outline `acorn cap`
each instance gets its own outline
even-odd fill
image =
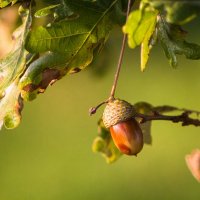
[[[114,99],[114,100],[109,101],[106,106],[103,113],[103,122],[106,128],[108,128],[120,122],[126,121],[134,116],[136,112],[135,111],[134,107],[129,103],[123,100],[118,99]]]

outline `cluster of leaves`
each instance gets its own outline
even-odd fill
[[[145,70],[151,48],[159,40],[169,61],[172,66],[177,66],[177,55],[182,54],[191,59],[200,59],[200,46],[196,44],[190,43],[185,40],[186,32],[182,30],[181,25],[190,21],[196,17],[200,8],[199,4],[194,5],[188,1],[181,2],[169,1],[164,1],[142,0],[138,9],[134,9],[130,14],[126,23],[126,11],[128,0],[45,0],[42,1],[44,6],[42,9],[37,6],[41,1],[26,0],[22,1],[10,0],[2,0],[0,4],[0,8],[17,3],[22,23],[13,34],[15,45],[10,53],[4,58],[0,60],[0,122],[8,128],[14,128],[19,124],[21,117],[21,113],[23,101],[32,100],[36,98],[38,93],[43,93],[47,87],[67,74],[77,73],[89,65],[93,59],[104,46],[109,36],[110,32],[114,26],[121,26],[124,33],[128,34],[128,43],[130,48],[134,48],[141,45],[141,70]],[[47,23],[42,26],[31,26],[36,18],[45,18]],[[134,5],[134,0],[131,4]]]
[[[127,22],[123,28],[124,33],[128,34],[128,43],[130,48],[134,49],[136,46],[141,45],[141,70],[144,71],[148,60],[150,51],[154,45],[158,42],[160,42],[165,54],[169,61],[171,66],[176,67],[177,65],[177,55],[185,55],[186,58],[195,60],[200,58],[200,45],[192,43],[186,41],[187,32],[182,29],[181,25],[189,22],[199,15],[200,11],[200,3],[196,2],[186,1],[169,1],[145,0],[140,3],[140,8],[130,13]]]
[[[3,122],[6,128],[14,128],[19,124],[21,116],[20,115],[24,100],[31,100],[35,99],[38,93],[43,93],[48,86],[65,75],[78,72],[82,70],[92,62],[93,58],[103,47],[108,38],[110,31],[115,24],[123,25],[125,21],[124,7],[125,9],[128,1],[108,0],[100,0],[95,2],[91,1],[75,0],[60,0],[58,1],[48,1],[48,6],[33,13],[33,9],[34,5],[32,1],[26,1],[19,7],[20,15],[22,19],[22,24],[13,34],[15,45],[12,51],[4,58],[0,62],[0,92],[1,96],[0,105],[0,121],[2,126]],[[51,20],[48,24],[31,29],[31,24],[35,17],[44,17],[50,15]],[[6,6],[10,3],[16,3],[16,1],[3,1],[0,6],[2,7]],[[39,2],[35,1],[36,5]]]
[[[122,31],[128,36],[128,44],[131,49],[141,46],[141,71],[145,70],[152,47],[159,41],[171,66],[177,67],[177,55],[183,55],[189,59],[200,59],[200,45],[188,42],[186,40],[187,33],[183,30],[181,26],[193,20],[200,12],[200,4],[196,1],[185,0],[187,1],[141,0],[139,3],[139,7],[134,9],[129,15],[126,22],[126,13],[128,0],[45,0],[41,1],[37,0],[0,0],[0,8],[11,6],[16,3],[19,5],[19,13],[22,23],[13,34],[13,38],[15,45],[9,54],[4,58],[0,60],[0,127],[4,124],[7,129],[14,128],[20,123],[21,117],[21,111],[23,107],[23,101],[29,101],[35,99],[38,93],[43,93],[47,87],[64,76],[70,74],[79,72],[90,64],[95,56],[101,51],[105,44],[113,27],[117,25],[122,27]],[[109,132],[100,120],[98,123],[99,130],[99,134],[95,139],[93,145],[93,150],[102,154],[108,163],[114,162],[122,155],[115,146]],[[152,114],[152,110],[162,113],[178,109],[171,107],[154,107],[147,103],[140,102],[134,105],[137,112],[143,114]],[[143,131],[145,143],[150,145],[152,141],[150,132],[151,122],[147,121],[141,125]],[[36,27],[32,25],[36,18],[45,18],[47,23],[42,26]],[[200,177],[196,169],[199,165],[191,164],[194,176]],[[42,9],[36,6],[42,2],[44,6]],[[192,159],[187,159],[188,163],[193,163]],[[132,6],[136,2],[132,0]],[[199,152],[195,159],[199,158]]]

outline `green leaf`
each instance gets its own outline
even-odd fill
[[[171,0],[165,1],[147,0],[142,0],[146,3],[150,3],[151,6],[155,8],[160,10],[160,13],[165,13],[167,22],[179,25],[185,24],[189,22],[198,16],[200,12],[200,6],[199,1],[184,0],[184,1],[181,0],[177,1]]]
[[[128,43],[130,48],[134,48],[139,45],[144,41],[146,34],[152,35],[153,31],[154,31],[153,29],[155,26],[155,24],[157,13],[156,11],[141,10],[137,10],[135,11],[134,11],[130,14],[126,23],[124,27],[123,28],[124,33],[128,34]]]
[[[21,94],[24,100],[31,100],[35,99],[38,93],[43,93],[48,86],[50,84],[51,84],[66,74],[69,70],[66,66],[66,59],[64,55],[62,55],[55,53],[46,53],[38,59],[32,62],[22,77],[21,77],[19,85],[21,89]]]
[[[0,8],[2,8],[8,5],[8,4],[12,4],[12,5],[16,3],[18,0],[0,0]]]
[[[18,80],[17,80],[11,84],[5,91],[5,95],[4,96],[0,101],[0,128],[1,128],[3,124],[4,124],[7,129],[12,129],[18,126],[21,120],[21,111],[23,107],[23,102],[20,95],[20,90],[18,87]]]
[[[112,19],[114,23],[119,24],[120,26],[124,25],[124,24],[126,20],[126,12],[128,4],[128,0],[118,0],[114,6],[114,8],[113,12],[111,16],[111,20]],[[116,0],[95,0],[97,1],[90,0],[90,2],[96,3],[100,8],[104,9],[108,8],[110,4],[111,4]],[[131,2],[131,6],[133,3],[134,2]]]
[[[181,25],[189,22],[195,18],[196,18],[200,11],[200,6],[199,2],[191,2],[191,0],[182,2],[174,2],[173,5],[169,5],[165,8],[167,12],[166,19],[169,23],[172,23]]]
[[[144,71],[146,67],[146,64],[148,60],[150,51],[150,40],[155,29],[156,22],[156,18],[158,13],[157,11],[141,10],[136,10],[131,13],[128,18],[127,22],[123,28],[124,33],[128,34],[128,43],[130,48],[134,48],[139,45],[141,44],[141,70]]]
[[[105,159],[108,164],[112,163],[118,160],[122,155],[122,153],[118,150],[113,141],[110,133],[108,129],[106,129],[103,123],[102,119],[100,119],[98,123],[98,135],[94,140],[92,146],[92,150],[95,152],[99,152]]]
[[[165,54],[169,61],[172,67],[176,67],[177,65],[177,55],[185,55],[185,58],[197,60],[195,59],[200,59],[200,45],[192,43],[185,41],[185,31],[182,30],[180,26],[175,25],[167,23],[162,16],[160,16],[158,22],[158,39],[159,39],[164,50]]]
[[[141,45],[141,71],[144,71],[149,58],[149,54],[152,46],[151,47],[150,40],[155,30],[156,22],[156,15],[155,18],[151,18],[153,19],[150,26],[149,27],[148,31],[144,37],[143,41]]]
[[[71,6],[74,11],[78,10],[79,17],[73,20],[65,20],[52,24],[52,26],[47,28],[41,27],[30,33],[27,42],[26,47],[28,51],[35,53],[49,51],[65,54],[65,55],[69,62],[68,65],[70,65],[83,68],[90,63],[93,57],[93,52],[95,48],[105,43],[109,33],[112,26],[112,23],[109,17],[112,10],[117,1],[115,0],[109,7],[102,11],[96,8],[85,7],[84,8],[85,4],[78,4],[77,1],[69,1],[69,6]]]
[[[21,14],[23,22],[23,23],[13,34],[13,38],[16,40],[14,48],[11,51],[5,58],[0,60],[0,94],[3,94],[4,90],[18,77],[19,77],[24,70],[25,69],[26,59],[26,55],[29,53],[25,50],[24,45],[24,41],[28,33],[31,22],[31,18],[28,10],[22,10],[21,8]]]
[[[37,11],[36,12],[34,15],[35,17],[40,18],[48,15],[53,13],[56,8],[60,6],[60,4],[55,4],[57,5],[51,5],[41,9]]]
[[[113,24],[111,17],[113,13],[113,9],[117,2],[117,0],[109,1],[111,2],[108,7],[98,6],[96,4],[82,1],[66,1],[66,5],[76,13],[79,18],[64,19],[59,22],[54,23],[49,27],[40,27],[30,33],[26,41],[26,47],[29,52],[36,53],[40,53],[47,52],[31,64],[23,76],[20,81],[20,87],[22,90],[22,95],[24,99],[31,100],[35,98],[38,93],[43,92],[51,81],[59,79],[66,74],[78,72],[87,66],[92,62],[94,54],[100,50],[104,45],[107,39]],[[47,79],[47,75],[51,74]]]

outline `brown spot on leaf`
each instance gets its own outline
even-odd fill
[[[71,70],[70,73],[72,74],[80,72],[82,70],[79,68],[75,68]]]
[[[32,92],[37,89],[37,85],[31,84],[29,84],[23,87],[24,92],[25,91],[28,92]]]
[[[60,71],[56,69],[45,69],[43,72],[42,76],[42,80],[39,85],[39,93],[40,91],[44,92],[44,90],[49,86],[47,85],[52,84],[52,80],[54,84],[61,76]]]
[[[27,92],[32,92],[36,90],[39,92],[37,93],[43,93],[46,89],[49,86],[47,85],[52,85],[54,83],[64,75],[58,70],[56,69],[45,69],[42,74],[42,79],[41,81],[38,85],[34,84],[31,83],[23,87],[23,90]]]

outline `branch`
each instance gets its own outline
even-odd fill
[[[140,123],[144,123],[148,121],[157,120],[163,120],[172,121],[173,123],[177,123],[181,122],[182,124],[182,126],[194,125],[195,126],[200,126],[200,120],[198,119],[194,119],[190,117],[189,118],[189,114],[191,114],[191,112],[186,111],[181,114],[176,116],[171,116],[163,115],[157,112],[154,112],[153,115],[147,115],[139,113],[138,113],[134,116],[137,117],[141,118],[141,119]]]

